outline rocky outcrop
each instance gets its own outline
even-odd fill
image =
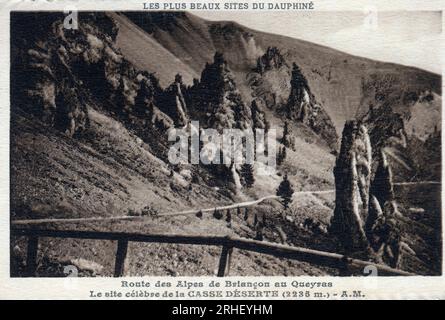
[[[62,16],[54,13],[41,16],[45,21],[45,28],[31,34],[16,34],[12,47],[15,53],[12,60],[11,76],[14,90],[12,96],[15,104],[24,110],[40,118],[46,125],[55,127],[70,136],[82,131],[88,125],[88,116],[87,107],[93,103],[83,89],[85,79],[101,81],[106,79],[107,73],[113,69],[120,57],[116,55],[112,47],[113,38],[116,34],[116,30],[105,20],[100,20],[100,15],[94,16],[87,14],[82,15],[83,22],[77,31],[64,29]],[[32,18],[25,14],[15,15],[12,23],[15,25],[32,23]],[[97,69],[101,71],[96,78],[92,78],[90,73],[96,73]],[[20,33],[24,28],[16,27],[16,32]],[[107,82],[103,81],[99,88],[106,86]]]
[[[368,244],[364,228],[364,223],[368,215],[369,191],[371,172],[371,147],[366,128],[354,121],[350,121],[345,124],[342,136],[342,143],[339,155],[338,155],[334,171],[336,190],[336,204],[333,218],[332,218],[330,230],[338,238],[346,252],[366,252],[368,249]]]
[[[337,144],[338,136],[332,121],[321,104],[316,101],[315,97],[312,93],[308,82],[302,71],[297,64],[293,63],[292,70],[289,66],[278,48],[274,47],[269,47],[264,54],[258,58],[256,68],[248,76],[248,80],[249,84],[252,89],[252,95],[256,100],[261,101],[270,109],[274,109],[283,114],[283,116],[290,120],[294,120],[305,124],[311,130],[325,141],[333,151],[337,151]],[[290,77],[290,81],[286,80]]]
[[[230,129],[234,128],[243,129],[249,129],[253,127],[252,111],[250,106],[246,106],[242,99],[232,75],[222,54],[217,52],[214,56],[214,60],[212,64],[207,63],[202,73],[200,81],[196,81],[189,91],[190,104],[193,108],[192,112],[195,117],[205,121],[206,126],[216,129],[221,132],[225,129]],[[258,113],[260,109],[256,109],[257,115],[255,116],[259,119]]]
[[[403,109],[397,112],[388,103],[380,106],[375,106],[371,105],[369,110],[366,114],[362,116],[361,120],[368,127],[371,141],[374,151],[373,157],[380,158],[379,150],[383,148],[387,148],[391,149],[390,158],[396,160],[393,166],[398,169],[394,173],[394,179],[399,181],[416,180],[431,180],[436,181],[440,180],[441,174],[441,164],[440,153],[441,145],[440,140],[441,132],[440,127],[434,126],[427,122],[419,121],[417,117],[408,109]],[[421,109],[422,117],[429,119],[434,117],[434,106],[427,104]],[[419,110],[422,104],[417,103]],[[414,129],[419,127],[419,132]]]
[[[281,106],[285,104],[289,95],[290,87],[289,79],[290,77],[290,69],[284,57],[278,48],[274,47],[269,47],[264,54],[257,58],[256,67],[247,76],[247,81],[252,91],[252,97],[266,107],[271,110],[278,110]]]
[[[182,80],[182,76],[179,74],[177,74],[173,83],[162,93],[161,97],[158,102],[161,109],[172,118],[177,126],[183,126],[187,124],[188,120],[188,111],[186,101],[184,95],[187,89]]]
[[[163,109],[160,103],[165,95],[156,78],[146,71],[139,71],[123,57],[115,45],[117,30],[115,23],[105,14],[80,13],[79,18],[82,22],[77,30],[66,29],[63,24],[63,15],[52,13],[43,16],[46,20],[47,28],[31,34],[15,35],[13,49],[17,53],[12,60],[12,71],[11,76],[14,90],[12,97],[15,106],[40,119],[44,125],[56,128],[70,137],[84,132],[88,125],[88,109],[92,108],[101,110],[112,115],[153,147],[167,140],[153,131],[163,132],[173,125],[173,120]],[[180,103],[184,102],[180,87],[180,77],[167,93]],[[29,17],[24,13],[14,16],[13,24],[27,23]],[[20,32],[21,28],[14,28]]]
[[[267,119],[262,105],[261,100],[252,100],[251,107],[252,118],[253,124],[253,128],[264,129],[267,131],[269,128],[270,124],[269,124]]]
[[[289,119],[293,119],[303,123],[309,127],[318,135],[328,142],[329,145],[336,149],[336,146],[338,137],[334,126],[329,116],[320,104],[316,100],[309,87],[308,81],[303,74],[300,68],[294,63],[293,66],[291,80],[291,91],[287,103],[284,107],[284,113]]]
[[[266,51],[263,56],[259,57],[257,60],[257,65],[255,71],[261,75],[268,71],[281,68],[283,66],[287,66],[286,62],[280,51],[277,47],[268,47]]]
[[[390,202],[394,200],[394,193],[392,181],[392,173],[387,160],[385,153],[381,150],[381,155],[375,172],[373,181],[370,187],[370,191],[373,196],[375,196],[377,201],[381,204],[385,204],[386,202]]]
[[[329,231],[338,238],[342,249],[348,254],[374,259],[396,267],[400,258],[400,251],[401,235],[398,220],[400,216],[394,197],[391,171],[384,152],[380,150],[380,156],[373,160],[371,144],[367,128],[362,123],[355,121],[348,121],[343,131],[341,147],[334,170],[336,189],[336,204]]]
[[[245,104],[238,90],[232,74],[222,54],[215,52],[213,63],[207,63],[201,75],[201,80],[195,80],[193,85],[185,91],[185,99],[190,117],[190,119],[199,119],[201,128],[214,128],[221,134],[224,130],[233,129],[245,130],[251,132],[256,128],[263,129],[268,129],[268,124],[267,119],[260,101],[254,101],[249,105]],[[224,182],[228,189],[235,193],[241,189],[240,176],[239,178],[240,166],[240,158],[236,159],[237,164],[233,164],[233,157],[244,156],[239,154],[234,155],[230,145],[224,145],[221,150],[221,164],[215,164],[211,166],[210,170],[219,180]],[[241,150],[241,145],[235,146],[235,150]],[[241,140],[234,143],[243,143]]]
[[[402,116],[392,111],[388,106],[380,107],[375,107],[371,105],[368,113],[363,116],[361,120],[368,127],[371,142],[373,147],[373,156],[377,158],[380,157],[379,150],[396,142],[396,143],[401,145],[406,144],[406,136]]]
[[[372,204],[370,204],[368,217],[367,217],[365,229],[367,234],[368,240],[376,255],[378,260],[386,263],[394,267],[398,266],[400,258],[401,236],[401,232],[398,220],[401,216],[394,195],[394,190],[392,180],[392,172],[384,152],[382,150],[381,156],[377,159],[378,163],[370,189],[372,197]]]

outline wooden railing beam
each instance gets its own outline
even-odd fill
[[[375,266],[379,275],[409,275],[413,276],[414,274],[401,270],[391,268],[385,265],[350,258],[341,254],[326,252],[310,249],[254,240],[235,237],[209,236],[166,234],[152,235],[118,232],[83,231],[65,230],[22,229],[12,227],[12,234],[31,237],[28,243],[28,253],[27,264],[29,270],[35,269],[38,241],[38,237],[74,238],[79,239],[113,240],[117,240],[118,244],[115,270],[115,274],[123,275],[124,270],[124,266],[128,243],[128,241],[201,245],[223,246],[218,269],[218,276],[223,276],[227,274],[230,269],[230,258],[233,248],[271,255],[277,257],[307,262],[314,264],[343,270],[347,267],[347,271],[358,270],[363,271],[366,266]]]

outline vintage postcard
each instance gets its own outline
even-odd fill
[[[0,217],[0,299],[387,299],[445,299],[445,282],[443,274],[442,123],[443,1],[231,1],[33,1],[14,1],[0,3],[0,56],[1,60],[0,113],[1,128]],[[262,313],[271,312],[265,304]]]

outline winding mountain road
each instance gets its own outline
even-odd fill
[[[78,218],[57,218],[37,219],[15,220],[10,223],[15,226],[22,225],[32,225],[48,223],[64,223],[86,222],[101,221],[128,221],[143,220],[148,218],[151,216],[116,216],[112,217],[100,217]],[[202,213],[231,209],[246,207],[256,205],[266,200],[279,198],[279,196],[273,195],[262,197],[256,200],[234,203],[229,205],[200,209],[193,209],[182,211],[160,213],[156,217],[173,216],[195,214],[201,211]],[[294,195],[313,194],[325,194],[332,193],[336,190],[332,189],[333,190],[311,191],[298,191],[294,192]]]
[[[11,225],[16,226],[31,225],[35,225],[47,223],[71,223],[82,222],[105,221],[134,221],[147,219],[152,216],[115,216],[113,217],[100,217],[78,218],[58,218],[36,219],[17,220],[11,221]],[[261,203],[266,200],[280,198],[275,195],[267,195],[256,200],[234,203],[229,205],[200,209],[193,209],[182,211],[161,213],[155,216],[158,217],[188,215],[195,214],[201,211],[203,213],[212,212],[216,210],[225,210],[253,206]],[[327,194],[335,192],[335,189],[328,189],[330,190],[312,191],[295,191],[293,196],[309,194]],[[408,185],[441,184],[441,182],[435,181],[418,181],[416,182],[402,182],[394,183],[394,185],[403,186]]]

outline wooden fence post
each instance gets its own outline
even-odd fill
[[[34,277],[36,272],[37,264],[37,259],[38,241],[38,237],[34,236],[30,236],[28,240],[27,252],[26,267],[26,273],[27,277]]]
[[[338,268],[339,272],[339,276],[351,276],[352,274],[351,269],[350,271],[349,260],[351,259],[346,256],[343,256],[342,260],[341,261],[340,265]]]
[[[230,272],[231,263],[233,250],[233,247],[229,247],[228,252],[227,269],[226,275],[229,276]]]
[[[227,269],[227,274],[229,273],[230,269],[231,256],[233,249],[233,247],[225,244],[226,245],[223,245],[219,263],[218,273],[217,276],[220,277],[224,277],[226,269]]]
[[[128,240],[124,239],[120,239],[122,240],[118,240],[117,247],[115,264],[114,277],[120,277],[124,275],[125,269],[125,261],[127,253],[128,245]]]

